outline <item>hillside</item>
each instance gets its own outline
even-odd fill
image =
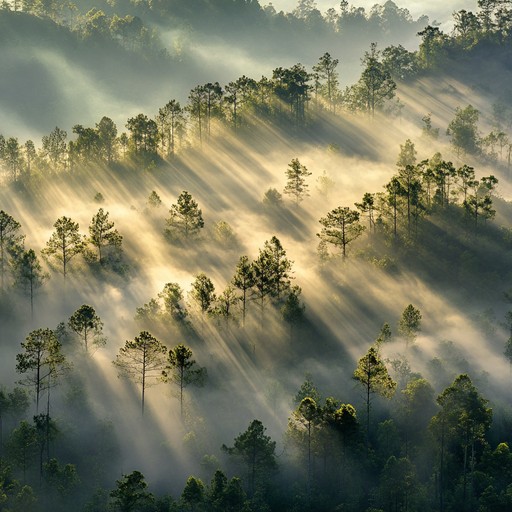
[[[272,13],[255,2],[80,4],[87,16],[72,23],[26,12],[0,11],[3,73],[0,82],[0,169],[0,351],[0,510],[13,511],[280,511],[508,511],[512,484],[510,374],[512,355],[511,111],[508,85],[510,44],[501,23],[485,28],[480,10],[472,35],[459,24],[451,36],[429,26],[420,34],[418,50],[368,43],[351,59],[360,65],[345,86],[337,53],[321,50],[326,20],[305,7],[304,16]],[[233,64],[223,83],[190,52],[173,53],[165,43],[164,28],[182,29],[188,23],[197,49],[211,33],[225,46],[240,37],[240,47],[255,45],[249,57]],[[276,28],[290,44],[266,62],[264,44],[256,48],[254,36],[274,45],[269,29]],[[115,17],[138,16],[136,45],[132,36],[113,37]],[[305,52],[291,35],[301,23],[310,27],[301,37],[312,46]],[[336,18],[338,24],[357,11],[350,6]],[[266,68],[260,79],[253,65],[260,57]],[[247,33],[228,29],[247,19]],[[415,23],[402,12],[402,22],[414,31]],[[148,40],[143,27],[159,26]]]

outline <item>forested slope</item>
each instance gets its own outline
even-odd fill
[[[23,119],[34,130],[24,135],[2,123],[0,210],[0,340],[2,367],[0,397],[0,509],[5,510],[163,511],[199,510],[508,511],[512,481],[510,382],[512,354],[511,271],[510,122],[506,65],[510,44],[503,11],[489,12],[481,8],[465,26],[459,13],[452,36],[430,26],[421,30],[417,52],[398,46],[367,45],[356,80],[342,87],[337,55],[324,50],[313,64],[283,63],[254,79],[250,67],[238,78],[180,88],[155,105],[126,96],[135,109],[118,107],[122,120],[99,104],[90,109],[93,121],[62,104],[70,125],[60,125],[50,107],[40,126],[51,124],[41,139],[30,115]],[[157,46],[136,45],[105,30],[101,39],[86,34],[104,18],[98,14],[72,27],[24,5],[23,12],[2,13],[5,26],[33,33],[20,53],[9,50],[14,67],[37,45],[90,73],[124,72],[181,63]],[[119,6],[119,17],[136,12],[149,25],[168,5]],[[274,22],[280,16],[249,2],[236,8],[253,9]],[[493,75],[470,72],[483,58]],[[83,83],[84,97],[98,98],[87,83]],[[289,23],[306,23],[298,12],[288,17]],[[175,5],[174,20],[190,16]],[[155,74],[142,79],[161,86]],[[114,8],[104,9],[112,22]]]

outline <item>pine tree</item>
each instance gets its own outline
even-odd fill
[[[68,267],[71,259],[84,252],[85,244],[84,238],[79,232],[79,224],[64,216],[56,221],[54,225],[55,231],[51,236],[42,252],[46,256],[53,257],[62,264],[62,272],[65,280],[68,271]]]
[[[367,421],[366,425],[367,443],[369,447],[370,429],[370,421],[371,399],[373,394],[377,394],[387,398],[391,398],[395,392],[396,384],[391,377],[380,355],[378,350],[375,346],[371,346],[368,351],[359,361],[352,377],[361,384],[365,392],[365,398]]]
[[[114,229],[114,222],[109,220],[109,213],[100,208],[97,213],[92,219],[89,229],[89,235],[90,233],[89,242],[97,248],[99,262],[102,263],[102,248],[111,247],[116,249],[120,249],[122,242],[122,237],[116,229]]]
[[[34,297],[36,290],[43,285],[48,276],[43,270],[41,265],[34,250],[30,249],[22,252],[14,261],[14,268],[15,285],[20,287],[27,292],[30,298],[31,317],[33,320],[34,310]]]
[[[268,436],[264,435],[266,430],[261,421],[255,419],[250,424],[247,430],[235,438],[233,447],[222,446],[223,450],[241,461],[247,469],[247,486],[249,495],[252,496],[257,488],[258,484],[263,484],[269,480],[273,471],[277,469],[275,454],[276,443]]]
[[[306,196],[309,196],[308,190],[308,186],[306,182],[306,177],[312,174],[305,166],[300,163],[298,159],[292,159],[286,171],[287,183],[284,189],[284,193],[293,196],[297,206]]]
[[[179,387],[180,412],[183,419],[184,405],[184,395],[183,397],[184,388],[191,384],[196,386],[203,387],[207,374],[206,368],[198,366],[193,358],[192,350],[183,344],[180,344],[169,350],[166,365],[162,372],[162,380],[165,382],[172,382]]]
[[[147,331],[143,331],[133,340],[127,340],[124,346],[120,350],[113,364],[117,368],[120,375],[126,376],[137,383],[141,384],[141,407],[142,415],[144,415],[145,399],[145,394],[147,387],[158,382],[163,370],[165,366],[165,355],[167,348],[158,340]]]
[[[406,341],[406,348],[414,342],[421,327],[421,322],[422,316],[420,311],[411,304],[409,304],[404,310],[400,319],[399,323],[398,330],[401,336],[403,336]]]
[[[68,322],[69,327],[81,338],[84,349],[86,353],[90,352],[91,345],[97,348],[106,345],[106,340],[103,336],[103,323],[93,307],[89,305],[82,305],[78,310],[73,313]]]
[[[339,207],[327,213],[327,216],[320,219],[319,222],[323,227],[321,231],[317,236],[323,240],[341,248],[343,258],[346,258],[346,249],[349,244],[360,236],[365,228],[359,223],[359,212],[351,210],[347,207]]]
[[[48,390],[55,385],[61,375],[70,368],[61,350],[61,345],[54,332],[47,328],[45,329],[38,329],[30,332],[25,341],[20,344],[24,351],[16,355],[16,372],[22,374],[27,374],[20,382],[21,384],[34,387],[36,398],[36,411],[39,411],[40,395],[44,390]]]
[[[166,222],[168,227],[165,229],[165,233],[173,239],[183,237],[187,239],[197,235],[204,226],[202,212],[197,203],[187,191],[183,191],[178,198],[177,203],[172,205],[170,211],[170,216]]]
[[[248,293],[254,285],[254,269],[247,256],[241,256],[235,270],[235,274],[232,279],[232,282],[235,287],[240,290],[242,294],[241,298],[242,306],[242,324],[245,328],[245,323],[248,297]]]
[[[6,282],[7,267],[13,250],[22,245],[25,237],[20,233],[21,224],[3,210],[0,210],[0,263],[1,285],[1,291],[4,291]]]

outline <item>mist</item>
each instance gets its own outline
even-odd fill
[[[212,121],[211,133],[199,142],[189,134],[176,154],[146,160],[129,157],[107,164],[100,159],[76,163],[69,170],[43,169],[11,182],[7,168],[0,189],[0,209],[20,222],[25,248],[35,249],[47,278],[35,293],[33,316],[28,295],[11,279],[0,300],[1,389],[10,390],[24,379],[15,369],[22,342],[37,328],[59,329],[62,352],[73,365],[52,389],[46,411],[61,432],[46,450],[65,464],[75,464],[84,487],[70,494],[82,511],[98,488],[110,493],[122,475],[141,470],[155,495],[179,497],[190,474],[208,484],[219,467],[229,478],[240,475],[246,493],[252,494],[244,473],[226,450],[254,419],[261,420],[275,444],[280,474],[271,510],[280,510],[289,487],[306,488],[303,452],[290,446],[295,399],[304,381],[311,377],[321,397],[319,406],[327,408],[326,397],[355,407],[361,438],[346,455],[353,465],[353,489],[366,479],[378,488],[380,467],[391,457],[410,458],[420,469],[431,464],[427,439],[408,452],[408,439],[394,451],[379,436],[396,427],[399,440],[404,389],[419,376],[429,380],[433,397],[424,403],[430,418],[440,410],[434,398],[466,372],[497,413],[485,450],[493,451],[499,442],[510,442],[509,358],[502,355],[509,335],[507,293],[510,289],[510,224],[512,217],[510,162],[487,153],[471,154],[456,147],[447,128],[460,108],[470,104],[479,110],[479,138],[495,129],[496,104],[507,100],[508,69],[477,57],[484,71],[472,80],[463,65],[396,82],[400,108],[367,113],[344,110],[335,114],[311,102],[311,121],[302,128],[251,113],[238,133],[224,120]],[[302,46],[296,43],[306,36],[289,32],[255,41],[272,30],[250,26],[235,48],[232,43],[243,29],[222,33],[216,23],[208,33],[176,22],[173,27],[148,13],[147,25],[157,27],[164,54],[142,56],[111,43],[82,39],[47,19],[34,20],[24,13],[0,13],[6,50],[0,57],[0,65],[13,71],[0,78],[0,134],[37,141],[55,127],[92,126],[105,115],[114,119],[120,134],[128,118],[144,111],[151,119],[171,97],[185,104],[190,90],[197,84],[217,81],[224,84],[242,75],[257,78],[301,61],[309,70],[326,50],[340,60],[340,87],[354,83],[361,74],[361,57],[376,34],[365,34],[349,48],[314,34]],[[366,192],[378,199],[399,169],[398,158],[407,140],[415,145],[415,164],[440,154],[455,167],[474,166],[476,180],[493,174],[500,183],[491,195],[495,214],[473,228],[458,197],[446,207],[426,208],[413,238],[403,211],[399,219],[400,237],[393,238],[389,204],[378,229],[361,213],[361,234],[348,244],[346,257],[332,244],[324,255],[319,246],[322,218],[340,205],[354,209]],[[210,278],[218,298],[231,282],[241,255],[253,262],[273,236],[278,238],[291,264],[290,285],[300,286],[299,305],[305,306],[299,323],[287,322],[283,312],[285,297],[248,300],[245,323],[238,305],[232,318],[212,309],[205,314],[193,292],[193,283],[202,272]],[[153,376],[145,391],[144,416],[141,412],[141,384],[121,375],[113,364],[127,342],[147,330],[169,350],[181,343],[191,348],[196,364],[208,371],[204,386],[185,385],[183,415],[177,385]],[[70,216],[84,236],[100,207],[107,212],[122,238],[122,252],[111,251],[104,264],[86,252],[72,258],[65,279],[59,260],[43,254],[58,218]],[[393,399],[375,395],[372,404],[372,433],[364,431],[366,401],[364,388],[353,377],[359,361],[375,343],[385,322],[393,335],[377,349],[398,387]],[[174,239],[168,232],[170,211],[186,190],[200,207],[204,223],[196,237]],[[68,323],[72,314],[85,304],[92,305],[103,323],[104,346],[85,353]],[[286,169],[295,158],[308,169],[306,193],[296,204],[286,192]],[[161,293],[167,283],[176,283],[184,293],[179,305],[188,315],[178,318],[166,315]],[[408,304],[421,311],[421,326],[410,341],[401,331],[400,320]],[[401,33],[383,35],[382,44],[404,44],[416,49],[414,22]],[[5,447],[18,423],[37,414],[32,394],[25,414],[6,419]],[[445,7],[434,2],[426,14],[411,2],[412,16],[446,16]],[[42,479],[35,463],[23,477],[18,467],[16,477],[32,483]],[[319,488],[331,480],[320,471],[319,447],[314,474]],[[427,113],[438,136],[426,135],[424,119]],[[352,510],[368,510],[369,500],[361,496]],[[283,196],[272,204],[266,195],[273,188]],[[160,207],[150,204],[153,192],[161,199]],[[295,7],[276,0],[275,9]],[[371,459],[374,469],[354,461]],[[151,300],[161,309],[151,315]],[[18,30],[31,37],[14,39]],[[323,11],[331,4],[318,2]],[[490,81],[486,69],[495,70]],[[39,510],[50,510],[42,501]]]
[[[146,46],[139,49],[131,43],[121,46],[117,39],[108,37],[97,28],[88,32],[82,25],[58,24],[47,18],[36,18],[22,12],[2,11],[0,17],[2,52],[0,63],[5,72],[0,83],[0,107],[2,126],[9,126],[9,135],[37,139],[58,126],[69,133],[75,122],[90,126],[105,114],[122,127],[128,116],[143,112],[155,112],[172,98],[185,103],[191,89],[198,84],[217,81],[224,85],[244,74],[258,80],[262,75],[270,76],[275,68],[300,63],[312,67],[326,51],[340,60],[340,80],[343,85],[353,84],[360,72],[360,57],[373,41],[382,48],[390,44],[402,44],[414,50],[418,44],[417,32],[426,26],[428,18],[398,19],[392,31],[367,24],[363,29],[348,30],[340,34],[327,27],[317,34],[302,21],[282,19],[278,16],[259,14],[260,19],[244,18],[231,23],[229,12],[212,20],[201,16],[174,18],[141,11],[136,13],[141,19],[145,29],[156,31]],[[96,7],[109,16],[112,8],[100,1]],[[81,7],[86,14],[91,5]]]

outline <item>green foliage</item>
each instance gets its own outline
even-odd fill
[[[339,207],[327,213],[327,216],[320,219],[319,222],[323,227],[321,231],[317,236],[321,239],[337,247],[341,248],[343,258],[346,258],[346,249],[349,244],[360,236],[365,229],[359,222],[360,213],[347,207]]]
[[[34,296],[38,288],[41,287],[49,276],[43,269],[35,252],[33,249],[29,249],[18,254],[13,262],[14,284],[23,289],[30,299],[31,309],[32,317],[33,315],[33,310]]]
[[[6,283],[7,268],[12,255],[16,248],[22,245],[25,237],[20,233],[21,224],[3,210],[0,210],[0,263],[1,285],[1,291],[4,291]]]
[[[92,306],[84,304],[72,314],[68,322],[69,328],[77,334],[81,340],[85,352],[88,353],[92,347],[97,348],[104,346],[106,343],[106,339],[103,335],[103,323]]]
[[[308,194],[308,186],[306,182],[306,177],[312,174],[305,166],[301,164],[297,158],[294,158],[288,165],[288,169],[285,171],[287,179],[286,185],[284,189],[284,193],[293,196],[297,206]]]
[[[174,320],[179,321],[184,320],[187,315],[187,311],[183,304],[183,291],[178,283],[166,283],[162,291],[157,296],[162,300],[164,313]]]
[[[316,92],[319,93],[326,103],[330,111],[336,113],[336,107],[339,102],[341,93],[339,89],[339,76],[336,70],[339,63],[339,59],[333,59],[327,51],[319,60],[317,64],[312,68],[318,85],[315,85]]]
[[[149,302],[140,307],[136,308],[135,320],[144,324],[149,323],[153,321],[158,319],[161,312],[161,307],[157,300],[152,298]]]
[[[110,492],[111,501],[111,505],[114,511],[119,512],[138,512],[154,502],[154,498],[152,494],[147,491],[147,484],[142,474],[138,471],[134,471],[127,475],[123,475],[122,479],[116,481],[117,487]]]
[[[447,42],[447,37],[439,28],[429,25],[416,34],[421,37],[422,41],[420,44],[418,55],[418,59],[421,67],[426,68],[433,68],[440,65],[444,61],[446,53],[445,49],[445,45]]]
[[[480,180],[473,180],[468,183],[468,190],[463,205],[469,217],[473,219],[475,229],[477,229],[479,220],[492,219],[495,215],[496,212],[493,208],[493,203],[491,193],[497,183],[497,179],[492,175],[488,177],[484,177]]]
[[[135,117],[128,119],[126,127],[130,133],[129,148],[135,157],[141,157],[144,162],[148,163],[149,159],[153,158],[157,153],[158,137],[159,137],[157,124],[154,120],[150,119],[145,115],[141,113]]]
[[[53,458],[43,465],[43,473],[46,483],[58,493],[62,496],[66,496],[73,492],[75,488],[79,485],[80,480],[76,471],[76,467],[72,464],[60,465],[56,458]]]
[[[392,45],[387,47],[382,51],[382,64],[385,71],[388,72],[393,80],[406,81],[416,76],[419,70],[417,57],[415,52],[408,51],[400,44],[396,46]]]
[[[169,210],[170,216],[166,221],[167,227],[164,232],[172,239],[178,239],[182,238],[187,239],[191,238],[197,235],[204,226],[202,212],[197,203],[187,191],[183,191],[178,198],[177,204],[171,205],[171,209]]]
[[[420,311],[411,304],[409,304],[404,310],[400,319],[398,327],[399,334],[406,340],[406,344],[408,345],[414,342],[421,327],[421,322],[422,316]]]
[[[480,112],[471,105],[469,105],[464,108],[458,107],[455,110],[455,118],[448,124],[447,134],[451,136],[451,142],[458,154],[477,154],[479,150],[478,124]]]
[[[375,342],[377,349],[380,349],[380,346],[390,341],[392,337],[392,333],[390,325],[386,322],[383,325]]]
[[[34,465],[36,456],[38,452],[38,440],[36,428],[25,420],[20,422],[19,426],[12,431],[7,442],[7,453],[9,458],[16,467],[22,470],[23,476],[23,482],[25,482],[27,473],[30,467]]]
[[[25,413],[29,406],[29,397],[25,389],[15,387],[9,392],[3,389],[0,389],[0,420],[4,421],[6,417],[10,417],[18,421]],[[2,441],[0,438],[0,453],[1,451],[1,445]]]
[[[401,508],[409,506],[410,502],[414,500],[417,484],[414,465],[407,457],[399,458],[391,456],[387,461],[382,472],[380,492],[382,501],[387,504],[387,508],[396,507]]]
[[[179,395],[181,416],[183,417],[184,409],[184,388],[191,384],[199,387],[203,386],[208,373],[205,367],[199,367],[193,357],[192,350],[183,344],[180,344],[169,350],[167,361],[165,367],[162,371],[162,380],[165,382],[171,382],[175,384],[179,387]]]
[[[242,320],[244,327],[245,325],[246,312],[248,297],[248,293],[254,285],[255,276],[254,275],[254,268],[247,256],[242,256],[238,261],[232,281],[233,284],[242,294],[240,298],[242,303]]]
[[[22,352],[16,355],[16,372],[25,375],[20,383],[34,388],[36,397],[36,410],[38,410],[40,397],[41,392],[48,389],[56,384],[60,376],[67,371],[70,367],[61,351],[61,345],[54,332],[49,329],[38,329],[29,333],[25,341],[21,343]]]
[[[436,405],[434,399],[434,390],[431,385],[427,380],[420,377],[416,377],[408,381],[405,388],[401,390],[401,395],[398,400],[397,423],[405,435],[406,443],[406,450],[408,451],[408,444],[417,445],[426,437],[426,428],[432,416],[436,410]]]
[[[163,153],[169,157],[175,154],[177,148],[183,134],[185,121],[184,111],[179,102],[172,100],[163,107],[159,109],[158,117],[157,118],[159,130],[159,136]]]
[[[41,154],[48,160],[50,167],[50,172],[57,172],[65,168],[66,164],[67,149],[66,145],[67,133],[58,127],[57,127],[47,136],[42,136],[42,145]]]
[[[375,346],[371,346],[366,354],[358,360],[358,364],[353,374],[353,378],[361,385],[365,393],[365,397],[367,420],[366,426],[367,436],[367,442],[369,444],[371,400],[373,393],[389,399],[394,395],[396,388],[396,383],[391,377],[384,362],[381,357],[378,350]]]
[[[144,414],[145,396],[145,392],[147,387],[158,382],[165,365],[165,354],[167,349],[163,344],[147,331],[143,331],[132,340],[127,340],[121,349],[113,362],[118,371],[119,375],[125,376],[140,384],[142,389],[141,398],[141,406],[142,414]]]
[[[437,140],[439,136],[439,128],[434,128],[432,125],[432,115],[433,114],[429,113],[422,117],[423,126],[422,127],[422,132],[424,136],[430,139]]]
[[[370,193],[366,192],[363,196],[361,203],[355,203],[356,208],[363,214],[367,215],[369,223],[369,232],[371,235],[372,229],[375,229],[375,212],[376,208],[375,199],[375,195]]]
[[[223,318],[227,326],[229,326],[229,322],[235,317],[234,307],[240,302],[240,298],[237,294],[234,287],[229,284],[220,295],[216,297],[216,304],[212,311],[213,314],[219,316],[217,317]]]
[[[359,80],[355,85],[348,89],[344,96],[343,100],[349,109],[354,110],[359,110],[367,112],[373,117],[376,111],[382,108],[386,100],[390,100],[395,96],[396,84],[392,78],[390,73],[383,64],[381,60],[381,53],[377,48],[377,43],[371,43],[370,51],[365,53],[362,62],[364,69]]]
[[[304,399],[308,397],[312,399],[315,403],[320,403],[321,399],[321,395],[316,387],[313,382],[311,374],[307,373],[305,377],[305,380],[298,391],[293,400],[294,404],[298,406],[302,401]]]
[[[354,379],[360,383],[367,390],[371,393],[376,393],[386,398],[391,398],[395,392],[396,384],[392,379],[378,351],[372,345],[368,351],[359,361],[353,375]]]
[[[192,284],[192,290],[191,295],[193,299],[199,307],[202,317],[203,317],[205,313],[209,312],[214,303],[216,298],[215,293],[215,288],[211,280],[203,273],[197,275],[195,280]]]
[[[281,243],[277,237],[273,236],[270,241],[265,241],[264,248],[259,250],[259,254],[255,261],[251,264],[251,273],[253,282],[254,298],[258,301],[262,321],[264,312],[265,306],[269,298],[274,298],[279,301],[284,293],[289,289],[290,285],[292,262],[287,258],[286,253]]]
[[[201,506],[205,500],[205,491],[203,482],[199,479],[195,477],[190,476],[187,480],[186,484],[181,496],[181,504],[184,510],[197,511],[201,510]]]
[[[249,495],[252,496],[258,487],[263,486],[268,482],[272,474],[277,468],[275,453],[276,444],[270,437],[265,435],[266,429],[259,420],[253,420],[250,424],[247,430],[235,438],[233,447],[222,446],[223,450],[243,463],[247,471],[246,481]]]
[[[79,224],[64,216],[56,220],[53,226],[55,229],[42,252],[46,256],[53,257],[62,264],[62,272],[65,279],[70,261],[76,256],[83,253],[85,246],[85,237],[79,233]]]
[[[114,222],[109,220],[109,213],[100,208],[95,216],[93,216],[91,223],[89,226],[89,242],[98,250],[98,259],[101,264],[103,262],[104,250],[107,248],[111,248],[119,251],[122,243],[122,237],[116,229],[114,229]]]
[[[437,398],[437,402],[441,407],[441,411],[432,418],[431,427],[438,437],[443,428],[446,435],[450,436],[465,444],[478,440],[483,441],[485,434],[489,428],[492,418],[492,411],[488,406],[488,401],[481,396],[467,374],[460,374]]]
[[[397,162],[397,167],[400,169],[404,169],[410,166],[414,166],[416,162],[416,158],[417,152],[414,143],[409,139],[407,139],[404,144],[405,145],[400,145],[400,151]]]
[[[221,220],[214,224],[212,228],[213,236],[214,240],[220,244],[222,248],[227,249],[231,248],[236,247],[238,243],[236,234],[230,224],[225,221]]]
[[[302,291],[299,286],[293,286],[290,290],[285,302],[281,309],[281,313],[284,320],[286,322],[290,325],[291,333],[295,325],[299,324],[303,321],[304,317],[305,306],[300,300],[300,296]]]

